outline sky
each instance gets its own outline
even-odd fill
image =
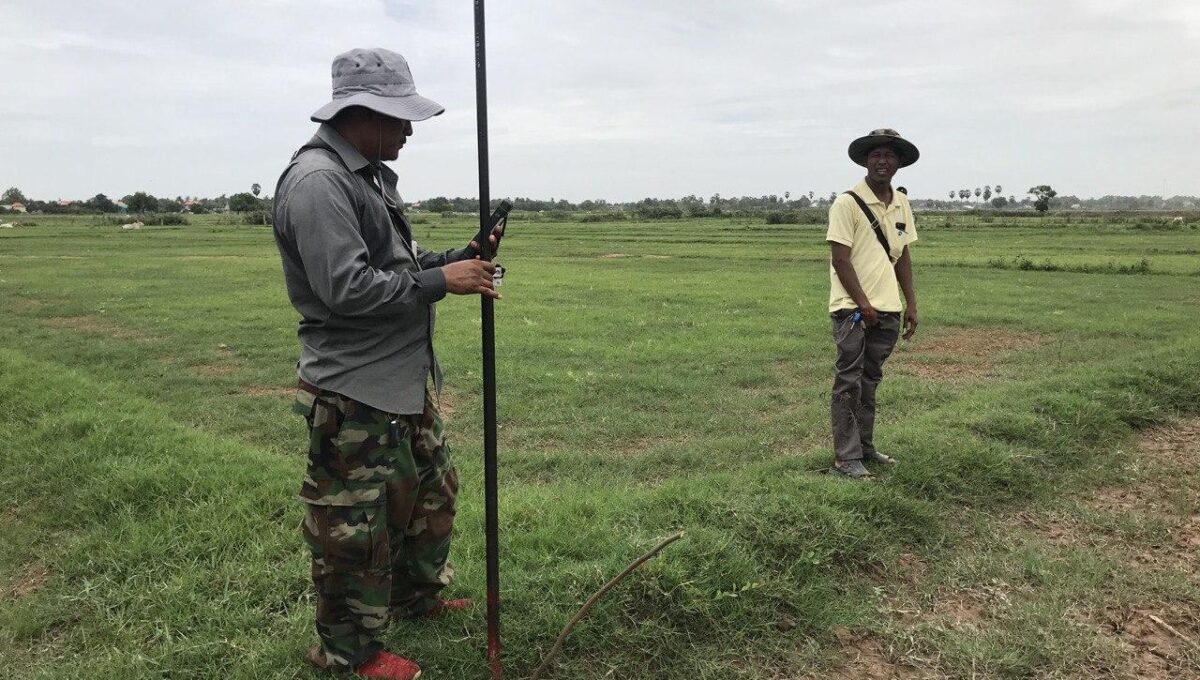
[[[624,201],[652,197],[828,194],[849,188],[863,173],[845,156],[849,141],[879,127],[894,127],[921,149],[921,161],[896,176],[914,198],[945,198],[950,190],[999,184],[1017,197],[1034,184],[1050,184],[1063,195],[1149,194],[1200,195],[1192,148],[1200,136],[1200,5],[1196,0],[890,0],[492,0],[487,5],[491,195]],[[316,129],[307,116],[330,99],[330,64],[335,54],[354,47],[387,47],[407,57],[420,93],[445,105],[446,114],[415,125],[415,134],[394,163],[405,199],[478,195],[472,3],[466,0],[212,0],[206,1],[0,0],[0,66],[5,74],[0,102],[0,188],[17,186],[33,199],[118,197],[140,190],[159,196],[213,196],[245,191],[258,182],[268,195],[291,155]]]

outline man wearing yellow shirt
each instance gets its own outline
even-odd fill
[[[848,149],[851,160],[867,169],[866,178],[851,190],[838,196],[829,209],[829,226],[826,238],[831,248],[831,291],[829,307],[833,336],[838,351],[831,407],[835,456],[834,471],[857,479],[871,475],[863,461],[891,465],[897,461],[875,449],[873,439],[877,389],[883,377],[882,366],[894,348],[903,326],[903,339],[908,340],[916,330],[918,319],[909,245],[917,241],[915,222],[906,194],[892,189],[892,179],[898,170],[917,161],[920,151],[893,129],[880,129],[853,141]]]

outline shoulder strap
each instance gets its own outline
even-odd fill
[[[288,165],[281,174],[276,186],[275,195],[277,198],[280,194],[280,189],[285,179],[296,165],[298,160],[302,154],[310,150],[319,149],[328,151],[341,163],[340,159],[330,146],[322,140],[318,138],[314,138],[294,152]]]
[[[889,261],[892,261],[891,249],[886,236],[881,227],[876,217],[862,198],[858,194],[853,191],[847,191],[843,193],[850,195],[857,204],[870,223],[878,241],[883,248]]]

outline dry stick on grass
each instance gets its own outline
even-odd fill
[[[681,531],[665,539],[652,549],[626,567],[622,572],[612,579],[589,598],[563,629],[551,649],[531,676],[531,680],[538,680],[545,668],[554,661],[566,639],[578,623],[601,597],[644,563],[656,555],[672,543],[684,537],[686,532]]]
[[[1196,651],[1200,651],[1200,644],[1199,644],[1154,614],[1145,614],[1148,618],[1168,632],[1184,642]]]

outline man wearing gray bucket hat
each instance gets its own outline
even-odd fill
[[[884,128],[854,140],[847,151],[852,161],[867,169],[867,175],[856,187],[838,196],[829,209],[829,225],[826,238],[831,248],[829,309],[837,355],[831,405],[835,459],[832,471],[858,479],[871,475],[863,461],[892,466],[896,460],[876,450],[873,439],[876,408],[876,392],[883,376],[882,368],[903,329],[903,339],[910,339],[919,325],[909,246],[918,239],[912,210],[905,192],[893,191],[891,182],[898,169],[913,164],[919,157],[918,148],[894,130]]]
[[[421,619],[468,607],[469,600],[443,600],[438,594],[454,577],[448,558],[458,484],[438,409],[442,377],[433,348],[434,304],[447,294],[499,296],[493,287],[493,266],[476,258],[478,244],[434,254],[416,244],[396,186],[397,176],[383,161],[394,160],[413,132],[412,123],[441,114],[443,107],[417,93],[408,64],[400,54],[382,49],[355,49],[335,57],[332,69],[333,99],[310,116],[321,124],[314,137],[298,150],[278,181],[275,203],[275,232],[289,298],[301,317],[296,410],[306,418],[309,435],[308,465],[299,496],[306,508],[302,531],[311,552],[319,644],[309,650],[308,660],[320,668],[391,680],[410,680],[421,674],[417,663],[383,650],[378,637],[392,617]]]

